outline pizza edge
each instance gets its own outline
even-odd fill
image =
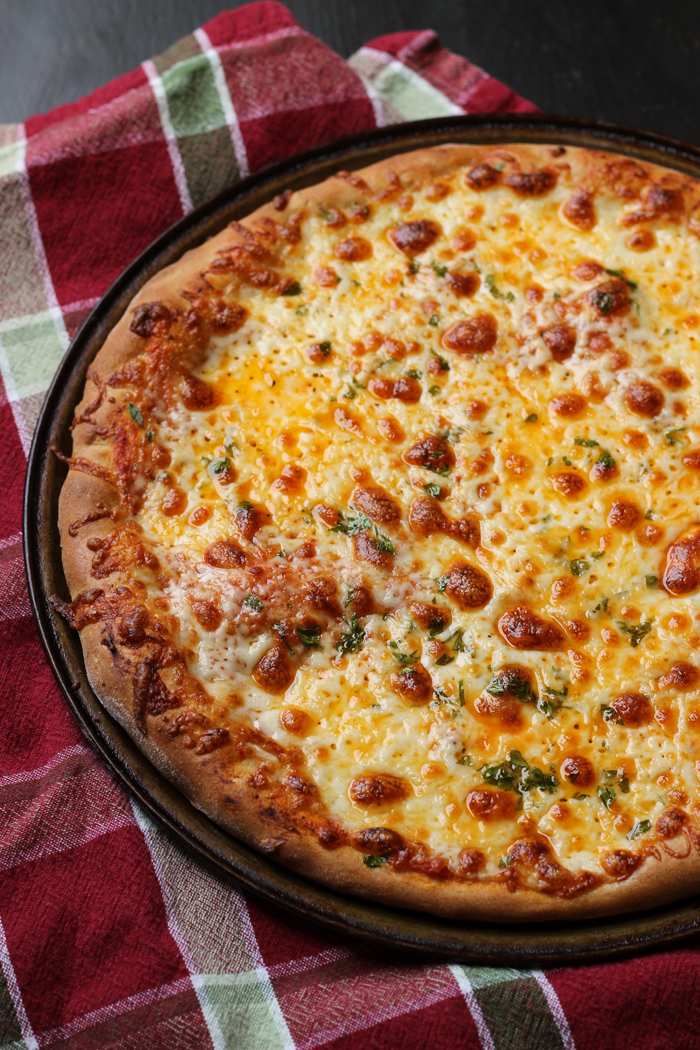
[[[449,918],[513,922],[567,918],[581,919],[652,908],[693,893],[700,883],[700,855],[693,849],[683,858],[656,851],[625,881],[609,881],[569,900],[521,886],[511,893],[505,883],[464,879],[443,881],[413,872],[366,867],[361,854],[347,844],[330,850],[321,846],[313,834],[293,824],[277,811],[273,817],[264,791],[250,787],[241,775],[232,777],[225,750],[200,757],[182,747],[179,738],[168,740],[162,726],[152,718],[147,736],[134,716],[134,675],[119,669],[102,640],[100,623],[83,628],[81,638],[89,679],[99,699],[158,769],[202,811],[236,837],[294,871],[330,888],[386,904],[425,911]],[[217,251],[241,239],[229,227],[150,279],[137,294],[95,358],[91,371],[107,376],[142,352],[145,343],[128,329],[135,307],[156,300],[183,306],[182,290],[194,288]],[[64,570],[72,598],[95,585],[85,540],[107,537],[117,526],[108,518],[88,523],[74,536],[69,525],[99,507],[116,510],[118,499],[114,487],[99,477],[70,469],[60,495],[59,522]],[[374,196],[391,186],[397,175],[420,183],[467,164],[477,164],[500,147],[529,167],[552,162],[553,145],[506,144],[502,146],[440,146],[389,158],[352,174],[368,182]],[[305,203],[346,207],[359,198],[358,186],[334,176],[322,184],[295,192],[282,210],[267,204],[242,220],[243,227],[264,215],[280,222]],[[108,467],[108,449],[94,446],[95,426],[108,417],[108,407],[104,404],[89,421],[74,429],[73,455]],[[575,179],[582,178],[612,152],[567,147],[566,158]],[[99,387],[88,377],[84,397],[75,413],[79,416],[94,399]],[[695,201],[700,195],[696,180],[680,175]],[[644,169],[664,175],[668,169],[640,161]]]

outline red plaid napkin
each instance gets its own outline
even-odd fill
[[[43,395],[72,335],[110,282],[150,241],[186,212],[248,172],[309,146],[384,123],[460,112],[531,111],[536,108],[465,60],[445,50],[431,31],[396,34],[372,41],[347,63],[302,30],[283,6],[265,1],[222,14],[160,56],[82,100],[16,126],[0,127],[0,811],[0,1048],[229,1048],[233,1050],[482,1047],[488,1050],[696,1047],[700,1007],[695,991],[697,951],[688,949],[606,966],[544,972],[381,962],[349,941],[335,941],[247,898],[231,884],[210,874],[127,796],[86,746],[54,683],[32,624],[21,564],[21,500],[25,458]]]

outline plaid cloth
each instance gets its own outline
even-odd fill
[[[21,507],[23,468],[41,401],[71,337],[112,280],[149,242],[183,214],[242,176],[272,161],[346,133],[402,120],[464,112],[531,111],[536,108],[467,61],[445,50],[431,31],[395,34],[372,41],[346,63],[301,28],[283,6],[267,1],[222,14],[166,52],[86,98],[15,126],[0,127],[0,936],[0,1048],[230,1048],[234,1050],[481,1047],[487,1050],[697,1047],[698,1041],[697,950],[687,949],[610,965],[542,972],[385,962],[347,941],[340,943],[244,896],[233,884],[211,874],[122,790],[87,747],[57,690],[32,623],[21,563]]]

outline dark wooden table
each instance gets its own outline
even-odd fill
[[[397,30],[433,27],[446,46],[465,55],[548,112],[600,118],[629,124],[700,143],[700,109],[697,104],[700,75],[700,4],[695,0],[668,3],[658,0],[340,0],[286,0],[301,24],[346,57],[373,36]],[[225,8],[240,6],[233,0],[0,0],[0,122],[20,121],[31,114],[74,99],[135,66]]]

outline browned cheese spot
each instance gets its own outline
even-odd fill
[[[218,402],[218,396],[215,390],[204,381],[192,375],[187,374],[183,379],[181,386],[181,396],[184,406],[190,411],[202,411],[212,409]]]
[[[590,760],[581,755],[570,755],[563,759],[560,769],[560,772],[563,779],[579,788],[589,787],[594,784],[596,777],[595,768]]]
[[[610,319],[628,311],[630,307],[630,297],[628,285],[624,279],[619,277],[613,277],[585,294],[584,298],[596,311],[599,316]]]
[[[257,685],[267,692],[273,694],[283,693],[293,682],[295,675],[295,671],[285,646],[281,643],[277,643],[265,653],[258,662],[253,671],[252,676]]]
[[[656,824],[655,829],[656,833],[663,839],[672,839],[676,837],[687,822],[688,818],[686,813],[678,807],[669,807],[663,811]]]
[[[653,709],[649,700],[641,693],[632,692],[620,694],[610,701],[610,706],[615,713],[616,717],[625,727],[638,728],[651,722],[653,715]]]
[[[689,387],[689,381],[687,377],[681,370],[674,368],[663,368],[656,373],[656,377],[670,390],[677,391]]]
[[[518,195],[522,197],[538,197],[544,195],[553,189],[557,182],[556,174],[548,169],[542,169],[530,172],[513,172],[504,178],[504,183]]]
[[[379,549],[372,536],[366,529],[352,537],[353,549],[353,553],[356,559],[367,562],[379,568],[389,568],[391,564],[391,560],[392,556],[389,552]]]
[[[326,342],[312,344],[306,348],[305,355],[310,362],[317,365],[326,363],[331,355],[331,349],[329,344]]]
[[[403,847],[404,841],[400,834],[390,829],[378,827],[361,829],[353,833],[351,840],[353,847],[361,853],[373,856],[384,856],[397,851]]]
[[[589,282],[594,280],[604,272],[604,268],[601,264],[594,260],[584,260],[576,265],[572,272],[572,276],[578,280],[584,282]]]
[[[551,477],[551,481],[556,491],[568,499],[573,500],[580,498],[586,489],[588,484],[586,479],[582,475],[572,471],[566,471],[557,473]]]
[[[466,875],[472,875],[476,874],[484,868],[486,864],[486,856],[479,850],[475,848],[466,848],[460,852],[458,859],[462,873]]]
[[[694,592],[700,585],[700,527],[695,526],[686,534],[671,544],[668,550],[662,576],[664,588],[671,594],[681,596]]]
[[[463,355],[471,356],[492,352],[497,342],[498,330],[496,318],[491,313],[481,312],[472,317],[459,321],[442,334],[442,346]]]
[[[492,693],[486,690],[474,700],[474,709],[477,714],[483,717],[491,717],[498,721],[504,731],[514,732],[523,727],[523,704],[513,691],[515,684],[512,679],[520,679],[532,688],[532,676],[527,669],[517,666],[503,667],[495,676],[495,680],[503,691],[498,693]]]
[[[560,323],[544,329],[541,334],[546,345],[555,361],[560,362],[565,360],[572,356],[576,347],[577,334],[575,329],[568,325]]]
[[[337,599],[337,585],[334,580],[324,577],[319,577],[307,583],[304,594],[306,599],[313,609],[326,612],[335,617],[342,615]]]
[[[474,272],[448,272],[446,279],[449,288],[457,297],[464,298],[471,298],[478,291],[481,282],[479,276]]]
[[[695,666],[685,661],[678,661],[672,665],[668,672],[667,672],[659,678],[659,684],[661,688],[682,691],[694,690],[700,681],[700,673]]]
[[[493,594],[493,589],[490,579],[481,569],[466,562],[458,562],[450,567],[446,575],[445,593],[450,597],[462,608],[466,610],[481,608],[488,604]]]
[[[611,528],[615,528],[622,531],[629,531],[637,527],[643,519],[643,515],[641,510],[635,503],[628,499],[620,498],[613,501],[607,516],[607,523]]]
[[[374,396],[382,400],[396,399],[406,403],[414,403],[420,400],[422,388],[418,381],[408,376],[401,376],[395,379],[383,378],[373,378],[369,380],[368,389]]]
[[[654,384],[646,380],[635,380],[627,389],[624,396],[625,403],[630,412],[642,417],[653,418],[659,415],[664,407],[665,399],[662,390]]]
[[[403,457],[404,461],[410,465],[423,467],[437,473],[452,469],[455,463],[455,456],[452,447],[446,442],[434,434],[420,439],[404,452]]]
[[[632,232],[626,239],[626,243],[629,248],[637,252],[645,252],[656,246],[656,239],[655,235],[651,230],[641,229]]]
[[[321,287],[334,288],[340,282],[340,277],[332,267],[325,266],[316,268],[314,272],[314,279],[316,284]]]
[[[472,789],[467,795],[466,804],[469,811],[474,818],[488,822],[514,818],[517,811],[515,798],[509,793],[500,789],[484,788]]]
[[[429,672],[422,664],[418,663],[413,666],[404,668],[391,674],[391,684],[395,692],[405,700],[415,704],[426,704],[432,699],[433,691],[432,681]]]
[[[563,205],[562,212],[565,218],[573,225],[579,229],[586,231],[592,229],[596,222],[596,215],[593,194],[584,188],[576,188],[567,202]]]
[[[427,603],[417,602],[413,602],[410,607],[412,615],[422,629],[432,631],[437,633],[441,631],[451,623],[452,617],[450,612],[447,608]]]
[[[290,707],[282,710],[279,717],[282,728],[292,735],[299,737],[304,737],[309,731],[313,723],[311,716],[300,708]]]
[[[384,524],[392,524],[398,522],[402,516],[399,506],[385,490],[378,486],[357,487],[352,494],[351,501],[372,521]]]
[[[202,600],[192,600],[191,605],[193,614],[198,623],[207,631],[213,631],[217,630],[223,619],[223,615],[221,611],[214,602]]]
[[[216,541],[205,552],[204,559],[207,564],[213,567],[227,569],[239,568],[247,564],[249,559],[247,553],[232,539]]]
[[[159,332],[166,332],[170,326],[172,315],[170,310],[163,302],[157,301],[140,305],[135,308],[133,317],[130,327],[131,331],[143,338],[147,338]]]
[[[488,164],[485,163],[474,166],[465,176],[465,181],[470,188],[477,191],[481,191],[489,188],[499,182],[501,175],[501,171]]]
[[[600,860],[601,867],[606,874],[617,881],[623,881],[630,877],[642,862],[643,858],[640,856],[624,849],[619,849],[606,852],[602,856]]]
[[[176,486],[170,488],[163,501],[161,507],[162,512],[167,516],[179,516],[186,508],[188,503],[186,494]]]
[[[237,507],[234,519],[237,531],[242,538],[249,541],[253,539],[257,533],[269,518],[268,512],[260,508],[248,505]]]
[[[393,246],[407,256],[412,257],[425,251],[439,238],[442,232],[440,225],[432,220],[416,220],[401,225],[388,231],[389,239]]]
[[[586,399],[581,395],[574,392],[568,392],[557,395],[550,400],[548,408],[552,414],[571,419],[578,418],[586,411],[587,405]]]
[[[502,615],[498,622],[498,630],[505,641],[516,649],[528,651],[552,651],[562,648],[565,643],[565,632],[555,623],[540,617],[525,605],[520,605]]]
[[[384,805],[405,799],[409,793],[409,786],[404,778],[386,773],[367,773],[354,778],[349,787],[350,798],[355,802],[365,808]]]
[[[282,469],[279,477],[272,483],[271,488],[275,491],[285,494],[291,494],[298,493],[302,490],[306,477],[306,470],[295,464],[286,464]]]
[[[372,256],[372,245],[367,239],[359,236],[352,236],[342,241],[335,245],[334,252],[335,256],[340,259],[347,262],[352,262],[365,261]]]
[[[682,462],[686,469],[693,470],[700,470],[700,451],[694,450],[683,456]]]

